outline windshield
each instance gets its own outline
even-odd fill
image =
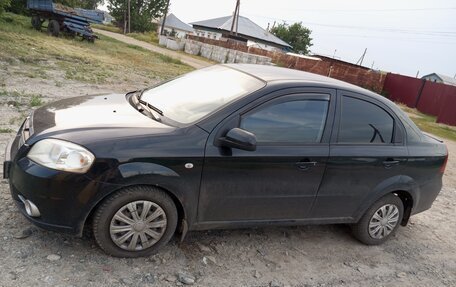
[[[265,85],[263,82],[253,77],[238,71],[222,66],[213,66],[208,68],[195,71],[173,80],[148,90],[143,93],[141,99],[149,103],[163,112],[164,116],[178,122],[186,124],[194,122],[215,111],[227,104],[235,100],[261,88]]]

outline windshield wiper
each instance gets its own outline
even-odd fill
[[[142,104],[146,106],[156,112],[161,116],[164,116],[163,111],[162,111],[156,107],[145,101],[140,99],[140,97],[138,100],[140,104]]]
[[[163,111],[149,103],[143,100],[142,101],[142,97],[145,91],[149,90],[148,89],[144,89],[142,90],[141,90],[139,95],[137,99],[138,99],[138,102],[144,105],[145,105],[156,112],[161,116],[164,116]]]

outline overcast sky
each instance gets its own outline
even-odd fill
[[[452,77],[456,75],[456,1],[452,0],[383,0],[379,1],[353,0],[324,0],[314,1],[292,0],[269,1],[259,0],[241,0],[240,14],[249,18],[264,28],[270,23],[286,21],[288,23],[301,22],[312,30],[313,45],[311,49],[313,53],[333,56],[336,49],[335,56],[343,60],[355,63],[361,56],[366,47],[367,51],[363,65],[387,71],[413,76],[419,71],[420,76],[434,72],[445,74]],[[173,13],[183,21],[188,23],[232,14],[235,7],[235,0],[171,0],[170,12]]]

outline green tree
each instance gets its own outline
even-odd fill
[[[288,23],[283,23],[271,29],[271,33],[278,37],[292,46],[295,53],[302,54],[308,54],[312,45],[311,40],[312,42],[311,34],[311,30],[302,25],[302,22],[301,22],[290,25],[286,24]]]
[[[11,3],[9,7],[6,10],[13,13],[17,14],[21,14],[26,15],[28,14],[28,9],[27,11],[26,4],[27,0],[13,0],[15,1],[11,1]],[[0,0],[1,3],[2,0]]]
[[[0,0],[0,14],[4,12],[6,8],[8,8],[10,5],[11,0]]]
[[[142,32],[154,30],[155,26],[152,22],[153,19],[163,16],[165,12],[167,0],[131,0],[130,6],[131,6],[130,12],[131,18],[131,31]],[[110,13],[116,20],[119,26],[123,27],[125,22],[127,20],[125,16],[127,9],[127,0],[107,0],[108,5],[108,9]]]

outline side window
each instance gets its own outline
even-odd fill
[[[338,138],[338,143],[392,143],[394,125],[394,120],[389,113],[378,106],[368,102],[350,97],[349,96],[342,97],[341,116]]]
[[[326,120],[328,110],[329,102],[325,100],[296,100],[274,104],[244,116],[241,120],[241,128],[251,132],[256,135],[258,142],[281,143],[320,143]]]

